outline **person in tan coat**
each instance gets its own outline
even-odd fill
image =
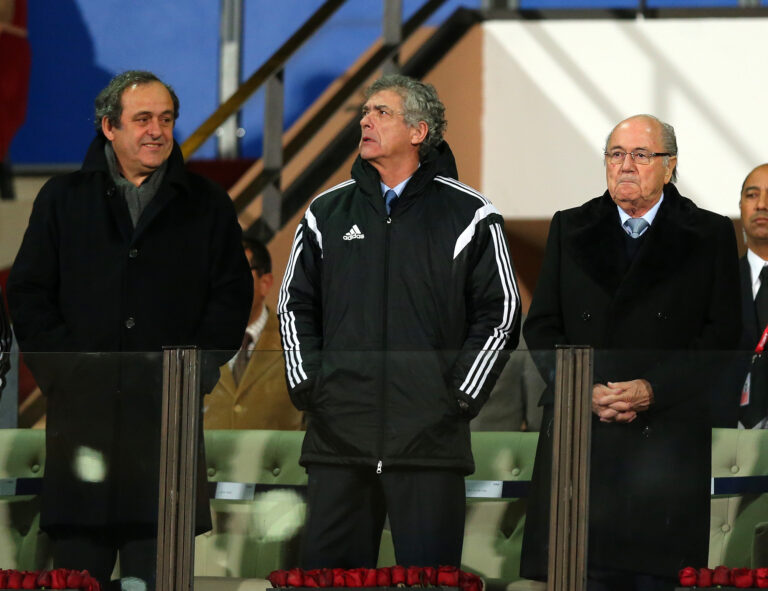
[[[243,245],[252,273],[254,284],[254,296],[248,324],[241,349],[231,360],[220,368],[220,378],[213,390],[205,399],[204,416],[204,428],[209,429],[266,429],[299,430],[303,428],[303,413],[295,408],[289,398],[285,378],[285,369],[277,316],[263,303],[274,281],[271,269],[271,257],[266,247],[260,242],[243,236]]]

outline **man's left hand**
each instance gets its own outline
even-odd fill
[[[617,406],[623,410],[631,410],[635,412],[640,412],[648,410],[654,399],[653,390],[650,383],[644,379],[636,379],[631,381],[619,382],[607,382],[607,386],[614,390],[618,390],[617,393],[609,394],[603,399],[602,403],[610,407],[616,403],[624,403]]]

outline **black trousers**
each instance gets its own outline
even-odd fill
[[[102,589],[119,588],[119,583],[110,586],[110,579],[119,553],[121,579],[138,578],[145,582],[148,591],[154,590],[156,578],[156,563],[157,541],[155,528],[116,527],[112,528],[90,528],[75,527],[71,528],[59,528],[49,533],[53,543],[53,567],[60,568],[86,570],[100,582]]]
[[[618,571],[600,571],[588,570],[587,591],[674,591],[677,581],[670,578],[665,578],[635,573],[629,573]]]
[[[306,569],[376,567],[385,518],[388,514],[397,563],[406,566],[460,565],[464,528],[465,506],[465,488],[463,475],[457,471],[422,469],[386,469],[378,475],[372,467],[338,466],[316,464],[308,467],[308,509],[301,549],[301,566]]]

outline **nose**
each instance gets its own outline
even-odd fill
[[[760,190],[759,196],[757,200],[756,207],[761,210],[768,210],[768,190]]]
[[[147,132],[150,136],[155,137],[159,137],[161,133],[161,127],[158,119],[152,117],[147,126]]]
[[[360,124],[361,128],[367,128],[372,126],[372,123],[371,112],[369,112],[362,115],[360,120]]]
[[[624,170],[635,170],[636,166],[634,160],[629,152],[627,152],[622,162],[621,169]]]

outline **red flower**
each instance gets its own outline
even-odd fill
[[[288,570],[275,570],[268,575],[268,579],[273,587],[283,587],[287,586],[287,582]]]
[[[459,579],[459,568],[452,566],[439,566],[437,574],[437,585],[453,587],[458,587]]]
[[[37,572],[24,572],[23,574],[21,588],[24,589],[35,589],[38,587],[37,582]]]
[[[681,571],[680,569],[678,576],[681,586],[690,587],[695,586],[697,581],[697,572],[695,568],[691,567],[684,567]]]
[[[87,570],[82,571],[83,575],[83,582],[82,591],[101,591],[100,585],[97,579],[93,578],[88,572]]]
[[[407,569],[406,581],[407,585],[412,587],[417,586],[425,586],[423,575],[423,570],[421,567],[413,566],[409,566]]]
[[[0,571],[0,588],[4,589],[7,588],[7,580],[8,576],[7,572],[3,571]]]
[[[714,570],[707,568],[701,568],[699,570],[696,585],[699,587],[711,587],[713,578]]]
[[[36,581],[36,587],[51,587],[52,583],[52,579],[50,571],[39,571]]]
[[[377,569],[376,570],[376,585],[380,587],[387,587],[392,586],[391,573],[391,569],[388,567],[382,567]]]
[[[437,569],[433,567],[428,566],[423,568],[423,578],[425,585],[433,586],[437,584]]]
[[[81,587],[83,580],[82,574],[78,571],[74,570],[70,570],[67,575],[66,584],[66,588],[77,589]]]
[[[377,573],[376,569],[361,569],[362,573],[363,583],[363,587],[377,587]]]
[[[12,570],[8,572],[8,577],[6,585],[8,589],[20,589],[22,581],[22,573],[16,570]]]
[[[368,569],[357,568],[344,571],[345,587],[363,587],[363,579],[364,575],[363,571]]]
[[[398,566],[392,566],[390,570],[391,578],[391,582],[393,586],[404,585],[406,584],[407,576],[407,572],[405,567],[397,565]]]
[[[712,581],[713,585],[727,586],[731,584],[730,572],[728,567],[723,566],[719,566],[715,568],[713,577]]]
[[[334,586],[334,578],[332,569],[324,568],[326,569],[319,569],[317,577],[319,587],[330,587]]]
[[[345,575],[344,577],[345,570],[340,568],[332,568],[333,578],[333,587],[345,587]]]
[[[288,587],[303,587],[303,571],[298,568],[293,568],[288,571],[286,582]]]
[[[481,579],[476,575],[462,571],[459,571],[459,585],[463,591],[483,591],[483,584]]]
[[[758,588],[768,588],[768,568],[756,568],[755,571],[755,586]]]
[[[307,570],[303,572],[303,586],[310,588],[315,588],[319,587],[319,583],[318,579],[319,571],[317,570]]]
[[[753,587],[754,581],[754,574],[751,569],[743,568],[735,568],[731,570],[731,582],[735,588],[748,588]]]

